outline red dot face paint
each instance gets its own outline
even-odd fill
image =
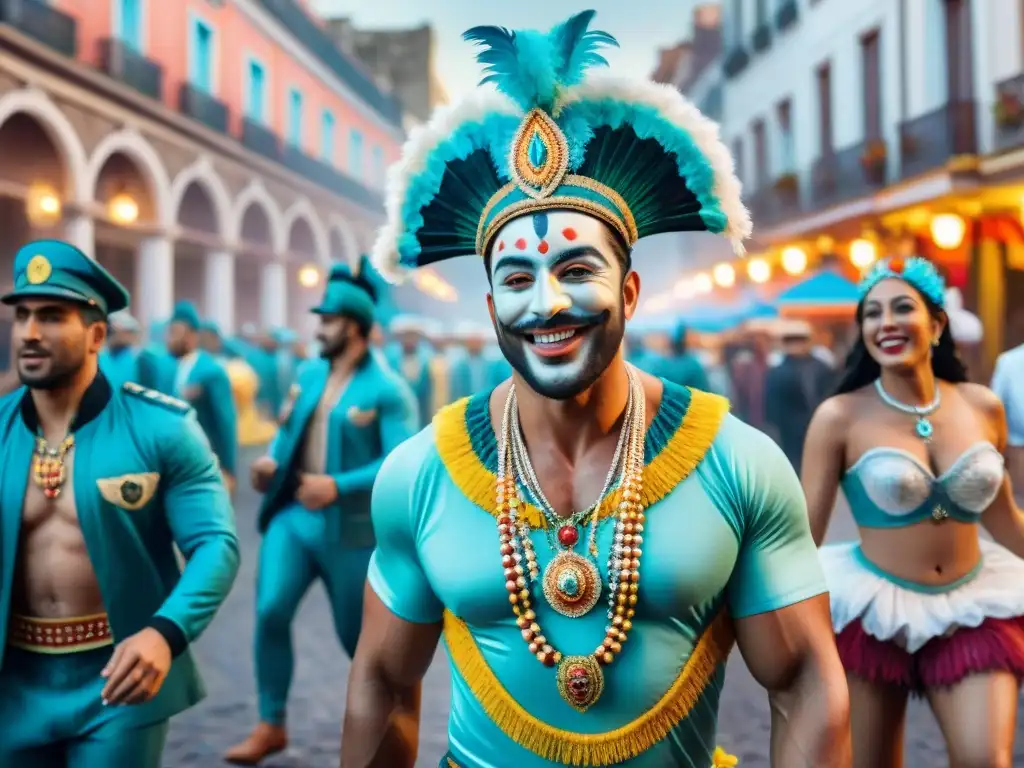
[[[519,250],[525,250],[527,246],[526,239],[520,238],[515,241],[515,247]]]
[[[576,230],[570,227],[568,227],[562,230],[562,234],[565,239],[569,241],[574,241],[578,236]]]
[[[546,254],[549,250],[549,246],[546,241],[542,240],[538,246],[538,250],[540,254]]]
[[[497,250],[500,252],[504,250],[505,246],[504,241],[499,241]]]

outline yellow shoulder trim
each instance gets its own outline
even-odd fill
[[[667,736],[670,731],[691,713],[720,665],[727,660],[734,638],[732,621],[725,612],[721,613],[704,632],[677,677],[659,701],[635,720],[608,732],[583,734],[554,727],[533,716],[509,694],[490,668],[478,647],[470,629],[461,619],[446,611],[444,617],[444,637],[453,664],[486,714],[506,736],[543,759],[562,765],[591,766],[619,764],[643,753]],[[555,684],[553,679],[550,684],[554,696]]]
[[[690,389],[691,399],[685,414],[675,433],[661,450],[645,466],[643,477],[643,506],[649,508],[669,494],[695,469],[711,446],[729,409],[729,402],[721,396]],[[441,410],[434,418],[435,440],[440,457],[454,483],[467,498],[493,515],[495,511],[495,491],[496,477],[482,462],[474,450],[466,424],[466,409],[470,399],[464,398]],[[528,504],[520,507],[519,515],[535,529],[546,527],[546,518],[535,506]],[[602,501],[598,519],[604,519],[614,513],[620,500],[620,493],[617,489]]]

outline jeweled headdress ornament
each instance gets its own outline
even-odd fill
[[[404,148],[402,160],[390,169],[386,204],[388,220],[374,245],[373,262],[384,275],[395,280],[403,271],[460,255],[486,254],[495,234],[509,220],[530,211],[565,209],[579,211],[603,220],[631,247],[640,237],[665,232],[708,231],[725,235],[739,254],[751,230],[750,216],[742,203],[730,153],[719,139],[717,124],[706,118],[673,87],[649,82],[617,79],[592,71],[608,64],[598,51],[618,44],[609,33],[588,29],[596,12],[583,11],[546,33],[480,26],[465,33],[465,39],[483,46],[476,59],[486,68],[481,87],[459,104],[440,108],[428,124],[415,130]]]
[[[876,262],[859,284],[858,289],[861,302],[876,284],[885,279],[895,278],[908,283],[940,308],[944,308],[946,302],[945,281],[931,262],[923,257],[915,256],[907,258],[896,256]]]

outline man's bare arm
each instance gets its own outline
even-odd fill
[[[849,711],[849,694],[845,675],[836,647],[831,623],[828,595],[823,594],[778,610],[737,619],[735,623],[738,646],[753,676],[768,692],[772,710],[771,765],[781,768],[851,768],[852,753]]]
[[[350,673],[342,739],[341,768],[414,768],[418,746],[420,684],[434,656],[442,627],[441,623],[418,624],[403,620],[390,611],[367,582],[365,588],[362,630]]]

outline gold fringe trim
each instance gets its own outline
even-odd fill
[[[657,703],[632,722],[605,733],[583,734],[557,728],[541,721],[523,708],[508,692],[493,673],[476,644],[470,629],[461,619],[446,611],[444,615],[444,635],[451,661],[486,714],[505,735],[524,748],[546,760],[570,766],[605,766],[620,763],[642,754],[664,738],[677,725],[691,713],[720,664],[726,661],[733,643],[733,625],[727,614],[722,612],[704,632],[676,679]]]
[[[721,424],[729,409],[729,401],[717,395],[690,389],[691,399],[681,423],[666,444],[644,468],[642,506],[649,508],[669,494],[695,469],[713,443]],[[465,397],[441,410],[434,418],[435,438],[440,457],[454,483],[467,498],[491,514],[495,514],[495,474],[489,471],[475,452],[466,425],[466,411],[469,399]],[[519,517],[526,520],[533,529],[546,528],[546,519],[539,509],[528,503],[519,508]],[[621,490],[615,490],[600,502],[599,520],[613,515],[621,498]]]

